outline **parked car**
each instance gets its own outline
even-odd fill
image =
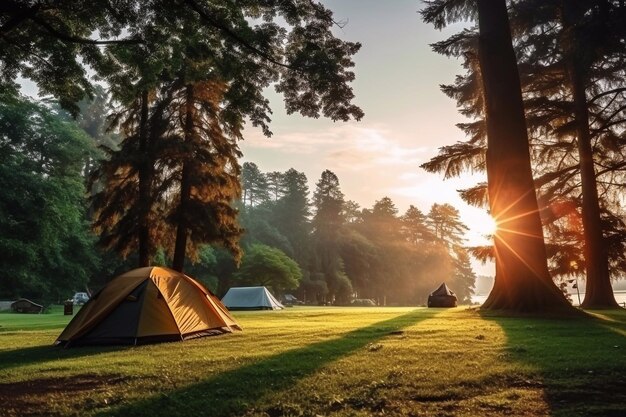
[[[74,305],[84,305],[89,299],[89,295],[85,292],[79,292],[75,293],[72,299]]]

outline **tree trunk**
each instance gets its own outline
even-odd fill
[[[496,273],[494,286],[482,309],[529,312],[566,311],[573,309],[549,276],[542,228],[531,170],[529,146],[518,71],[512,44],[505,0],[478,0],[479,32],[479,59],[483,86],[487,132],[487,172],[490,209],[499,226],[495,236]]]
[[[139,151],[141,160],[138,173],[139,181],[139,216],[138,223],[139,267],[145,267],[150,265],[151,261],[152,250],[150,236],[149,214],[151,209],[151,192],[154,168],[149,147],[148,122],[148,112],[149,102],[148,91],[144,90],[141,95],[141,106],[139,132]]]
[[[193,159],[186,151],[183,158],[180,189],[180,198],[178,210],[178,220],[174,254],[172,268],[177,271],[183,272],[187,243],[188,234],[187,213],[191,195],[191,166]],[[193,87],[190,83],[186,88],[185,130],[185,144],[189,145],[193,141],[194,117],[194,91]]]
[[[587,278],[585,296],[582,306],[586,308],[618,308],[611,285],[607,249],[604,243],[591,139],[587,98],[585,88],[585,69],[584,53],[581,49],[575,25],[583,18],[585,8],[570,1],[564,0],[562,4],[563,10],[563,23],[565,60],[574,104],[574,113],[577,136],[582,193],[582,219],[584,231],[584,253]]]

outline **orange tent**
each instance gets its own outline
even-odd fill
[[[181,273],[162,267],[144,267],[127,272],[115,278],[91,298],[69,323],[55,342],[66,347],[81,344],[137,344],[181,340],[203,336],[230,332],[241,329],[220,300],[197,281]]]

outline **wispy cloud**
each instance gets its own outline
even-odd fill
[[[265,149],[270,149],[286,154],[303,156],[308,155],[315,156],[323,160],[326,165],[343,170],[357,171],[386,166],[413,166],[417,169],[418,165],[424,160],[432,149],[423,146],[415,147],[407,146],[388,129],[374,126],[341,125],[311,132],[297,132],[281,135],[268,139],[258,135],[253,135],[245,141],[248,148]]]

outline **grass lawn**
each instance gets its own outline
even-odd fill
[[[59,308],[42,315],[0,314],[0,416],[70,415],[91,416],[383,416],[626,416],[626,311],[597,312],[594,319],[550,319],[493,317],[466,308],[448,309],[296,307],[277,312],[235,312],[244,332],[174,343],[129,347],[81,348],[63,349],[50,346],[68,320]]]

